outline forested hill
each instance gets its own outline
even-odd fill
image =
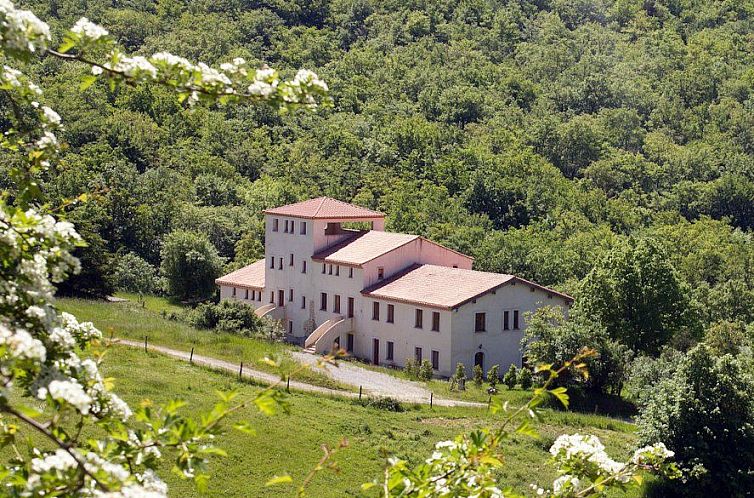
[[[389,230],[417,233],[475,256],[477,269],[511,272],[572,292],[604,253],[629,238],[655,238],[699,302],[754,299],[752,231],[754,224],[754,9],[753,1],[655,0],[449,1],[305,0],[103,1],[59,0],[25,2],[59,33],[83,15],[106,26],[124,48],[140,55],[164,50],[215,65],[238,56],[291,73],[302,66],[315,71],[330,85],[335,107],[310,114],[279,116],[275,111],[240,105],[189,110],[160,88],[122,88],[114,92],[99,83],[82,92],[72,80],[71,68],[49,59],[34,69],[46,90],[46,101],[63,116],[67,148],[61,165],[45,182],[44,189],[53,200],[92,191],[93,199],[68,213],[91,243],[83,252],[85,274],[68,284],[82,290],[102,290],[111,264],[129,251],[159,266],[161,239],[175,229],[202,231],[231,264],[246,263],[262,255],[261,209],[317,195],[331,196],[387,212]]]

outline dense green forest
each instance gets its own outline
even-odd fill
[[[107,27],[123,48],[141,55],[164,50],[215,65],[239,56],[292,74],[301,66],[315,71],[329,84],[334,106],[316,112],[282,116],[268,108],[242,105],[188,108],[158,86],[110,88],[100,82],[83,91],[72,83],[88,70],[47,58],[32,68],[33,76],[44,84],[46,102],[60,113],[66,126],[62,162],[44,178],[43,187],[52,204],[88,191],[91,199],[66,211],[90,244],[80,251],[84,271],[60,290],[101,295],[112,290],[108,277],[124,254],[134,253],[157,268],[164,236],[175,230],[203,232],[231,267],[247,263],[263,254],[261,209],[313,196],[328,195],[387,212],[389,230],[417,233],[474,256],[476,269],[514,273],[578,295],[581,280],[607,255],[648,239],[677,277],[698,325],[722,320],[754,321],[754,61],[754,2],[683,0],[486,0],[442,1],[311,0],[97,1],[59,0],[22,2],[52,24],[54,38],[83,15]]]

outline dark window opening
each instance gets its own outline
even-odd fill
[[[438,312],[433,312],[432,317],[432,331],[439,331],[440,329],[440,313]]]

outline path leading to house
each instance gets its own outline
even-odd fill
[[[340,361],[337,367],[333,365],[325,365],[322,369],[332,378],[338,382],[356,387],[362,387],[364,392],[374,397],[389,397],[407,402],[421,404],[429,404],[431,393],[420,383],[403,379],[384,373],[364,368],[350,362]],[[485,407],[486,405],[481,403],[444,399],[434,397],[433,403],[439,406],[462,406]],[[315,366],[319,356],[310,353],[302,352],[290,352],[293,359],[300,363]]]
[[[357,387],[362,385],[364,395],[379,397],[390,397],[403,402],[422,404],[430,404],[430,392],[417,383],[401,379],[382,373],[369,370],[344,362],[340,362],[338,368],[330,365],[325,366],[326,373],[339,382]],[[302,392],[317,393],[350,398],[358,398],[358,393],[327,388],[297,381],[290,381],[290,389]],[[235,373],[239,372],[239,364],[215,358],[194,354],[192,360],[193,364]],[[249,368],[245,364],[242,373],[243,377],[264,384],[270,385],[279,382],[279,376]],[[190,353],[157,345],[148,344],[148,349],[184,361],[190,361]],[[460,406],[485,407],[485,404],[453,400],[434,398],[434,404],[440,406]],[[305,353],[291,352],[292,356],[295,360],[316,368],[317,356]],[[143,348],[145,343],[124,339],[117,339],[117,343],[132,347]]]

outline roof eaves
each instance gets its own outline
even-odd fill
[[[468,255],[461,252],[448,247],[426,238],[422,236],[418,237],[424,241],[425,241],[440,247],[454,253],[469,259],[474,262],[475,258],[473,257]]]

